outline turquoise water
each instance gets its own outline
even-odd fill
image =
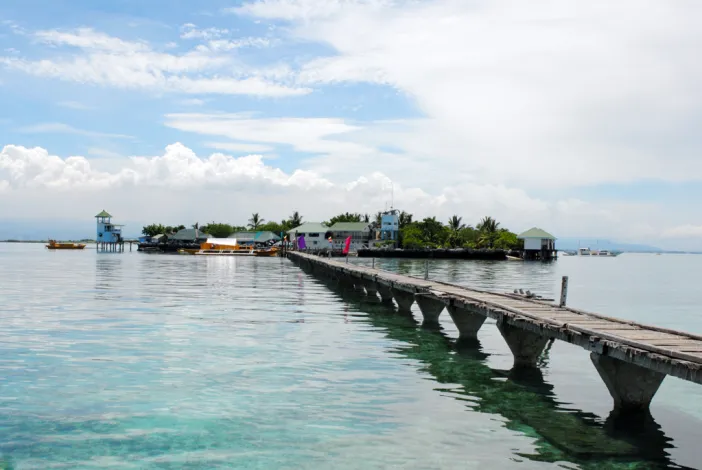
[[[476,344],[456,344],[457,332],[444,313],[441,330],[423,329],[414,316],[398,314],[379,302],[309,276],[286,260],[148,255],[140,253],[48,252],[40,245],[0,244],[0,468],[28,469],[69,468],[209,469],[214,468],[304,468],[315,469],[424,468],[698,468],[701,464],[698,444],[702,436],[702,387],[668,377],[654,400],[651,416],[639,423],[623,423],[610,418],[611,399],[582,349],[556,342],[542,359],[540,372],[524,375],[511,371],[511,355],[493,324],[486,323]],[[695,279],[701,257],[626,255],[613,259],[563,258],[552,264],[520,263],[434,262],[431,277],[493,289],[527,288],[544,295],[556,295],[561,275],[570,275],[569,304],[651,323],[702,332],[701,295]],[[406,273],[423,274],[423,261],[381,260],[378,266]]]

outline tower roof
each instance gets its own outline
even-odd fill
[[[96,218],[101,217],[107,217],[111,218],[112,217],[109,213],[104,210],[103,209],[100,213],[95,216]]]

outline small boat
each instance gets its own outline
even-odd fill
[[[58,242],[55,240],[49,239],[47,245],[45,245],[47,249],[54,250],[81,250],[85,248],[86,244],[82,243],[64,242]]]
[[[608,250],[590,250],[590,248],[578,248],[578,256],[582,256],[605,257],[616,257],[619,253],[612,252]]]
[[[261,249],[249,244],[245,245],[238,244],[236,239],[219,239],[211,238],[202,243],[199,250],[194,250],[182,249],[177,251],[181,254],[189,254],[201,256],[276,256],[278,248],[271,248]]]
[[[522,261],[524,260],[520,257],[518,257],[507,255],[506,254],[507,260],[518,261]]]

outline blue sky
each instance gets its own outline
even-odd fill
[[[632,0],[606,8],[574,2],[493,2],[354,0],[167,1],[8,1],[0,3],[0,148],[0,218],[34,220],[47,217],[81,220],[105,206],[133,223],[211,218],[234,222],[258,211],[275,220],[299,209],[310,220],[327,218],[340,210],[374,212],[387,206],[393,186],[396,205],[419,216],[460,214],[470,223],[489,213],[517,231],[538,225],[562,236],[594,236],[658,244],[670,248],[702,248],[702,216],[696,204],[702,195],[701,70],[695,52],[702,43],[702,8],[695,3],[646,2],[647,9]],[[205,209],[192,201],[213,198],[219,202]],[[89,207],[76,206],[75,201],[92,201]]]

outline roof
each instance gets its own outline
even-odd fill
[[[242,241],[247,241],[266,242],[272,240],[279,240],[282,238],[273,232],[269,231],[245,231],[241,232],[235,232],[227,238],[233,238],[238,239]]]
[[[347,232],[360,232],[365,231],[369,228],[370,224],[369,222],[338,222],[333,225],[330,228],[331,231],[340,232],[342,231]]]
[[[556,237],[541,229],[536,227],[534,227],[518,235],[518,239],[530,238],[547,239],[556,240]]]
[[[103,209],[100,213],[95,216],[96,218],[101,217],[107,217],[111,218],[112,217],[109,213],[104,210]]]
[[[175,240],[193,240],[206,238],[210,238],[212,236],[196,229],[188,229],[186,228],[179,231],[174,235],[169,238]]]
[[[329,230],[329,227],[321,223],[306,222],[301,225],[290,230],[288,233],[324,233]]]

